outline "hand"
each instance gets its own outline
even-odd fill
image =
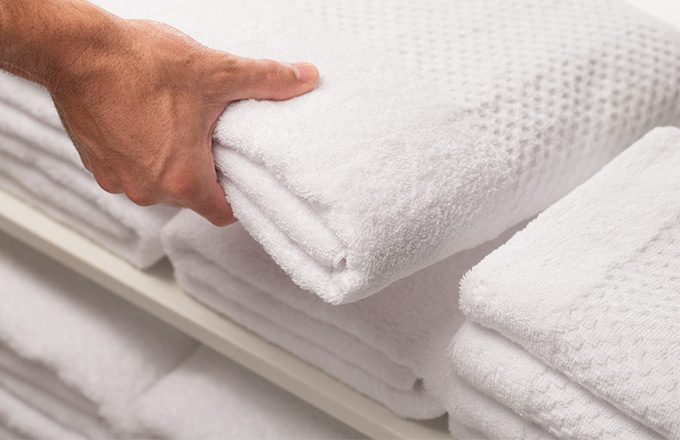
[[[222,188],[218,183],[212,155],[212,132],[219,116],[230,102],[247,98],[283,100],[308,92],[316,86],[319,74],[315,67],[306,63],[291,65],[265,60],[252,60],[208,49],[170,26],[148,21],[124,20],[81,0],[0,0],[0,67],[44,84],[51,94],[67,131],[73,140],[85,167],[91,171],[101,187],[112,193],[125,193],[133,202],[144,206],[159,203],[188,207],[217,225],[227,225],[235,220]]]
[[[102,188],[111,193],[125,193],[134,203],[145,206],[160,203],[189,207],[216,225],[225,225],[235,221],[222,188],[218,183],[212,155],[212,132],[219,116],[230,102],[242,99],[288,99],[313,89],[319,76],[316,68],[308,64],[293,66],[270,61],[246,59],[205,48],[169,26],[151,22],[120,20],[121,31],[113,49],[84,54],[78,61],[79,66],[64,77],[57,76],[49,88],[64,124],[79,152],[85,167],[91,171]]]

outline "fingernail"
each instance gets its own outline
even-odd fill
[[[295,70],[296,76],[299,81],[303,83],[313,83],[317,81],[319,76],[318,69],[313,64],[305,62],[299,62],[291,64]]]

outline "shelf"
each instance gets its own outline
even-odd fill
[[[443,418],[428,422],[420,422],[399,418],[386,408],[284,350],[270,343],[199,303],[181,291],[175,282],[169,262],[165,259],[148,271],[142,271],[14,197],[0,190],[0,229],[139,307],[314,406],[371,438],[426,439],[451,439]]]

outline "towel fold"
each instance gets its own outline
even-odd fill
[[[336,304],[360,299],[442,258],[492,239],[511,226],[538,213],[596,172],[599,168],[653,126],[678,122],[678,95],[680,71],[680,37],[677,32],[617,0],[491,1],[421,1],[297,0],[280,4],[255,0],[245,6],[235,1],[204,1],[200,8],[182,8],[162,18],[208,45],[244,55],[289,60],[308,59],[319,65],[323,80],[318,90],[286,102],[243,101],[230,106],[217,125],[215,158],[237,218],[297,284]]]
[[[297,287],[239,224],[221,230],[210,226],[194,213],[185,210],[172,220],[163,231],[163,241],[179,283],[188,293],[255,332],[344,381],[361,392],[383,403],[401,416],[416,418],[430,418],[443,414],[444,408],[434,389],[439,385],[440,374],[446,363],[446,349],[461,320],[457,305],[457,284],[464,272],[511,235],[511,230],[495,241],[458,254],[397,282],[380,293],[357,303],[333,306]]]
[[[38,86],[0,71],[0,186],[58,220],[86,235],[139,267],[148,267],[160,259],[163,255],[159,237],[161,228],[175,213],[177,209],[161,206],[145,208],[136,206],[122,195],[113,195],[101,190],[92,176],[82,166],[72,143],[64,131],[48,94]]]
[[[489,368],[479,365],[486,350],[479,347],[473,356],[469,341],[463,341],[456,358],[468,362],[459,369],[469,380],[526,416],[535,419],[564,438],[588,438],[588,427],[580,429],[559,426],[576,412],[566,404],[560,411],[531,414],[527,406],[533,399],[560,402],[569,394],[587,407],[578,410],[592,415],[591,428],[636,433],[637,438],[659,437],[624,419],[624,414],[668,439],[680,439],[680,309],[678,275],[680,271],[680,197],[680,128],[658,128],[648,134],[609,164],[595,176],[542,214],[508,242],[483,260],[462,281],[461,307],[470,320],[496,331],[526,350],[526,354],[514,351],[513,357],[525,359],[511,373],[499,370],[485,378],[472,370]],[[538,383],[558,389],[545,396],[531,396],[517,384],[515,397],[508,396],[502,386],[508,378],[530,378],[536,371],[538,361],[546,365]],[[504,350],[511,356],[507,343],[487,338],[494,347],[487,360]],[[613,407],[622,413],[614,417]],[[565,386],[567,377],[573,383]]]

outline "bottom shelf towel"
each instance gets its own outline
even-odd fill
[[[440,373],[446,366],[446,348],[463,319],[457,305],[457,285],[462,275],[485,255],[509,237],[510,231],[493,242],[460,253],[396,283],[379,293],[356,303],[340,305],[331,305],[294,285],[240,225],[220,229],[208,225],[192,212],[186,211],[181,213],[167,225],[163,233],[163,242],[174,267],[179,284],[190,294],[258,334],[313,364],[365,394],[381,402],[401,416],[422,419],[440,416],[446,411],[437,393]]]
[[[85,437],[99,436],[101,428],[113,423],[126,431],[124,415],[127,405],[149,386],[173,369],[195,349],[195,342],[83,279],[2,235],[0,239],[0,277],[3,281],[2,302],[0,309],[0,386],[4,392],[15,397],[15,406],[30,406],[57,426]],[[2,408],[0,412],[0,423],[24,435],[29,435],[33,424],[26,426]]]
[[[239,367],[159,321],[55,263],[5,236],[0,234],[0,277],[3,281],[3,296],[0,311],[0,438],[83,439],[121,438],[356,438],[358,434]]]
[[[527,422],[533,422],[546,434],[560,438],[579,439],[609,438],[680,439],[680,197],[680,128],[662,128],[653,130],[580,187],[540,215],[522,231],[472,269],[462,282],[461,307],[471,322],[456,335],[450,363],[466,383]],[[509,438],[509,431],[502,434],[470,421],[457,420],[480,430],[491,438]]]

